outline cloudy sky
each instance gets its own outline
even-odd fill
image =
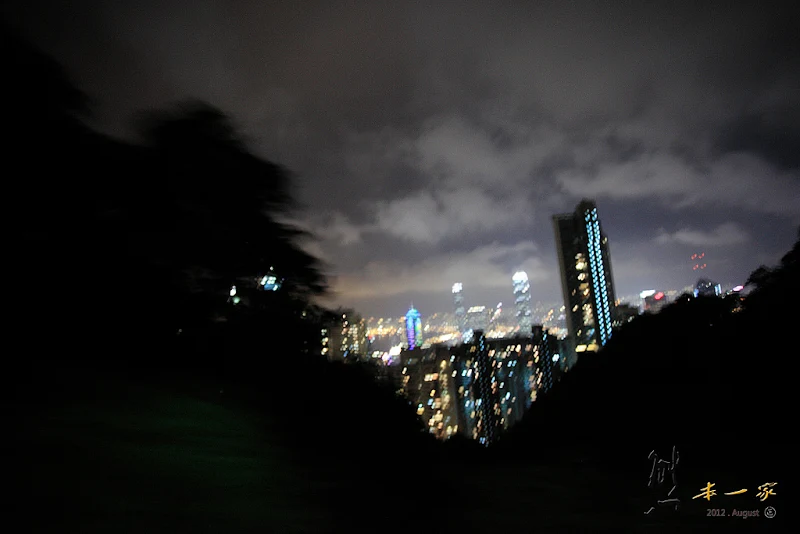
[[[704,251],[708,277],[724,283],[741,283],[761,263],[776,263],[796,239],[800,212],[800,13],[790,3],[666,2],[611,1],[605,2],[449,2],[193,0],[120,2],[29,0],[2,7],[7,19],[66,67],[74,82],[93,98],[97,128],[125,137],[136,112],[192,97],[204,99],[230,113],[258,154],[284,164],[297,174],[297,195],[306,208],[301,221],[319,237],[306,245],[328,263],[336,302],[376,315],[402,315],[412,300],[423,314],[450,310],[451,283],[463,282],[467,305],[511,301],[511,276],[518,268],[529,272],[534,300],[557,302],[560,292],[551,215],[571,210],[583,196],[595,199],[610,245],[618,295],[634,294],[644,289],[678,289],[697,281],[690,255]]]

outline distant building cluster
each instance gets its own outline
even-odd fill
[[[513,290],[515,301],[516,319],[522,333],[529,331],[532,325],[531,306],[531,298],[530,285],[527,274],[523,271],[518,271],[512,276]]]
[[[660,311],[669,303],[669,299],[663,291],[649,290],[641,293],[640,295],[643,299],[642,308],[642,312],[656,313]]]
[[[423,419],[431,434],[443,440],[459,433],[486,445],[496,441],[503,432],[520,420],[537,396],[548,392],[571,363],[564,344],[540,326],[533,326],[530,335],[488,340],[482,330],[475,331],[472,341],[454,346],[438,345],[423,349],[403,350],[400,355],[400,387],[402,392],[416,407],[417,414]]]
[[[454,326],[458,334],[457,338],[461,341],[468,342],[472,339],[474,332],[480,330],[487,334],[487,337],[504,337],[513,333],[518,330],[522,332],[529,332],[532,325],[532,316],[530,286],[527,274],[523,271],[518,271],[512,277],[512,288],[515,301],[514,316],[513,321],[508,321],[503,315],[502,302],[494,308],[488,308],[483,305],[472,306],[467,309],[464,304],[463,284],[459,282],[455,283],[452,288],[455,320]]]
[[[720,296],[722,292],[721,286],[716,283],[706,279],[699,279],[694,289],[693,293],[695,297],[713,297]]]
[[[609,341],[614,331],[644,313],[657,313],[678,298],[717,297],[724,293],[721,285],[704,278],[681,290],[645,290],[638,295],[617,300],[612,273],[609,240],[602,228],[595,203],[583,199],[573,212],[552,216],[564,303],[532,306],[530,281],[526,272],[517,270],[511,277],[514,305],[506,308],[499,302],[493,309],[483,305],[466,306],[463,282],[452,284],[452,313],[435,313],[426,318],[412,305],[403,317],[364,320],[352,311],[341,311],[328,322],[322,332],[323,354],[331,360],[368,359],[382,363],[383,378],[397,381],[398,388],[412,403],[432,434],[441,440],[459,434],[488,445],[497,440],[502,432],[517,423],[537,397],[553,388],[563,373],[575,366],[579,355],[597,352]],[[705,253],[692,255],[693,270],[706,270]],[[732,286],[728,293],[742,291],[742,286]],[[270,277],[263,286],[267,289],[276,280]]]
[[[370,351],[370,344],[367,332],[366,321],[353,310],[339,310],[331,314],[323,320],[321,332],[321,354],[331,361],[363,361],[367,359]]]

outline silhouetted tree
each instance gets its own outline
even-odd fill
[[[283,280],[282,293],[296,299],[305,300],[326,290],[318,261],[298,247],[298,241],[307,236],[278,219],[294,207],[289,191],[287,170],[252,155],[237,136],[229,121],[220,111],[203,104],[191,104],[182,108],[179,114],[155,114],[145,128],[145,138],[153,151],[155,168],[150,182],[154,196],[143,201],[138,216],[150,232],[147,240],[151,256],[171,265],[174,270],[186,273],[186,286],[224,300],[230,287],[239,279],[256,277],[272,270]]]
[[[98,280],[90,272],[99,266],[89,258],[97,257],[98,246],[90,246],[88,224],[93,218],[91,211],[100,201],[93,193],[95,184],[100,182],[93,172],[95,149],[101,138],[84,126],[80,119],[88,114],[88,98],[71,83],[59,65],[7,27],[0,29],[0,58],[4,67],[4,82],[0,90],[5,104],[3,116],[3,193],[6,215],[11,223],[7,238],[8,259],[6,264],[11,285],[10,302],[16,303],[11,331],[29,344],[25,355],[16,355],[14,362],[56,355],[65,342],[74,338],[74,328],[93,323],[88,308],[97,306],[96,301],[86,306],[96,292],[92,285]]]
[[[44,129],[68,118],[76,119],[87,116],[89,112],[89,100],[86,94],[76,88],[69,80],[62,67],[50,57],[24,39],[14,30],[0,22],[0,52],[6,72],[12,76],[3,84],[2,93],[7,104],[5,111],[6,127],[10,123],[17,127],[25,128],[43,135],[49,133]]]
[[[284,281],[281,291],[268,294],[251,291],[249,311],[269,316],[259,324],[284,329],[308,324],[299,320],[310,298],[327,288],[319,262],[297,244],[308,236],[280,220],[293,209],[287,170],[252,155],[221,111],[198,103],[151,115],[144,126],[145,146],[123,143],[89,129],[81,120],[88,112],[88,98],[70,83],[59,65],[5,28],[1,53],[9,81],[2,86],[8,104],[5,119],[7,153],[5,191],[15,228],[11,238],[11,276],[20,292],[12,298],[20,307],[21,330],[35,340],[37,357],[55,352],[67,342],[81,348],[76,356],[113,361],[125,353],[165,360],[164,354],[174,355],[176,332],[204,331],[212,319],[245,319],[248,315],[227,304],[229,288],[236,283],[242,297],[255,287],[255,279],[272,267]],[[46,326],[52,336],[30,335]]]
[[[772,268],[762,265],[751,274],[746,283],[751,290],[745,300],[745,309],[751,314],[763,315],[777,321],[787,317],[785,310],[788,304],[787,300],[800,289],[800,280],[797,276],[800,272],[800,227],[798,233],[798,239],[791,250],[782,257],[779,265]]]

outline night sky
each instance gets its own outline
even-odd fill
[[[451,310],[451,283],[462,281],[467,305],[512,302],[511,274],[521,268],[530,274],[533,300],[557,302],[562,298],[550,215],[572,210],[583,196],[595,199],[609,241],[618,296],[633,294],[645,289],[679,289],[697,281],[689,256],[704,250],[708,277],[723,283],[742,283],[760,263],[775,264],[796,239],[800,213],[800,14],[790,3],[662,2],[659,9],[650,2],[437,2],[433,8],[415,2],[179,1],[143,0],[136,2],[30,0],[2,7],[8,21],[65,66],[74,83],[92,97],[95,127],[118,136],[131,136],[135,113],[195,96],[229,113],[258,154],[287,166],[297,175],[297,197],[305,208],[300,222],[319,237],[306,246],[328,263],[336,301],[370,315],[402,315],[412,300],[423,314]]]

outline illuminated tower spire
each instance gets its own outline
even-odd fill
[[[520,331],[523,335],[527,335],[531,333],[532,322],[530,301],[531,301],[529,280],[526,272],[522,271],[518,271],[512,276],[513,291],[515,299],[516,313],[516,318]]]
[[[463,334],[466,326],[466,310],[464,306],[463,287],[462,283],[454,283],[452,287],[456,327],[461,334]]]
[[[422,336],[421,315],[414,307],[413,308],[413,302],[405,317],[405,328],[409,351],[420,346],[422,341]]]

